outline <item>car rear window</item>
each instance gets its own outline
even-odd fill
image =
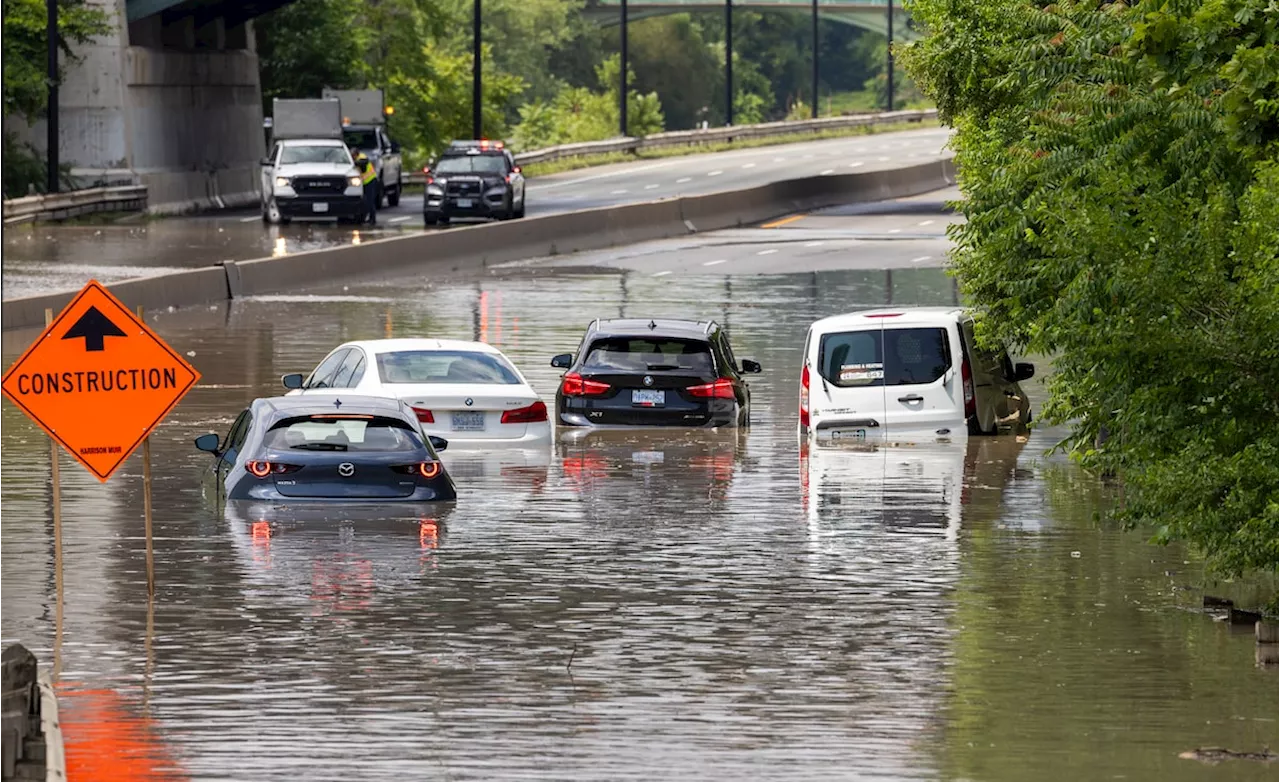
[[[284,419],[274,424],[264,437],[264,447],[273,450],[355,451],[370,452],[400,452],[417,450],[423,447],[421,440],[406,422],[384,417],[347,417],[335,415],[314,415]]]
[[[376,358],[380,380],[388,384],[479,384],[516,385],[522,382],[513,368],[501,356],[473,351],[418,351],[401,351],[378,354]]]
[[[945,328],[901,328],[900,329],[870,330],[826,334],[821,338],[817,363],[819,374],[828,382],[838,387],[857,387],[906,385],[931,383],[943,376],[952,364],[950,344]]]
[[[692,371],[707,375],[713,371],[713,361],[710,346],[706,341],[666,338],[612,337],[597,340],[593,342],[583,363],[583,370],[599,372],[612,372]]]

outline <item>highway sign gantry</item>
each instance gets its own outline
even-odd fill
[[[7,397],[101,481],[105,482],[199,380],[199,373],[97,281],[90,281],[8,370],[0,384],[0,388]]]

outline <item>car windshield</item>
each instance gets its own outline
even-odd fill
[[[641,372],[675,370],[695,371],[701,374],[710,374],[713,370],[713,362],[709,344],[704,341],[667,338],[611,337],[594,341],[583,363],[583,370],[595,372]]]
[[[517,385],[522,382],[515,370],[501,356],[475,351],[445,350],[421,350],[417,351],[400,351],[378,354],[377,359],[378,370],[381,382],[391,384],[427,384],[432,383]]]
[[[333,145],[313,146],[292,145],[283,147],[280,160],[281,164],[329,163],[338,164],[350,164],[351,160],[348,152],[345,147]]]
[[[931,383],[941,377],[951,366],[951,352],[946,330],[942,328],[903,328],[899,329],[871,330],[826,334],[821,338],[818,360],[819,373],[826,381],[838,387],[858,387]]]
[[[375,417],[344,417],[331,414],[288,418],[275,423],[265,436],[263,447],[273,450],[357,451],[368,452],[407,452],[424,448],[420,439],[410,428],[408,424],[393,418]]]
[[[477,173],[484,174],[505,174],[505,159],[503,155],[480,155],[451,156],[440,159],[435,168],[435,174],[440,175]]]
[[[349,147],[354,146],[359,149],[364,150],[374,150],[378,149],[378,141],[376,132],[373,130],[348,130],[343,133],[344,143]]]

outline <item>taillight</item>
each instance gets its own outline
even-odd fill
[[[271,474],[282,474],[291,473],[301,469],[301,465],[293,465],[278,463],[272,463],[268,461],[250,461],[246,463],[246,469],[253,475],[260,478],[263,478]]]
[[[807,363],[802,370],[800,394],[800,407],[799,411],[800,425],[808,429],[810,423],[809,410],[809,401],[810,373]]]
[[[526,407],[505,411],[501,417],[501,424],[529,423],[548,421],[548,415],[545,403],[541,401],[537,401]]]
[[[966,356],[962,361],[961,373],[965,407],[965,414],[966,418],[971,417],[976,415],[976,403],[972,375],[969,362]]]
[[[397,466],[392,468],[396,472],[408,475],[417,475],[429,479],[436,477],[441,473],[442,469],[441,463],[436,461],[414,464]]]
[[[688,387],[687,391],[692,397],[699,398],[735,399],[734,387],[731,380],[724,378],[720,378],[709,384]]]
[[[416,415],[418,421],[422,423],[434,423],[434,419],[432,411],[414,407],[413,410]]]
[[[562,380],[561,392],[566,396],[601,396],[609,392],[612,388],[609,384],[584,378],[576,373],[567,373]]]

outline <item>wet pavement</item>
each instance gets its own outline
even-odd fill
[[[145,589],[140,457],[134,456],[105,487],[63,457],[65,581],[60,611],[53,580],[47,440],[6,401],[2,415],[3,644],[20,641],[57,669],[72,779],[543,779],[547,780],[762,779],[1275,779],[1275,766],[1239,761],[1209,767],[1177,756],[1198,746],[1251,750],[1273,745],[1277,730],[1276,670],[1255,667],[1253,640],[1188,610],[1200,568],[1178,547],[1161,548],[1095,520],[1107,492],[1062,459],[1043,455],[1061,431],[872,451],[800,450],[794,430],[800,344],[811,319],[865,305],[954,303],[954,287],[940,268],[759,274],[671,274],[544,268],[467,279],[408,276],[147,316],[204,377],[154,436],[157,597],[149,606]],[[711,316],[727,326],[737,356],[759,360],[751,429],[710,433],[600,433],[558,438],[555,448],[506,455],[445,451],[460,491],[456,504],[388,512],[217,507],[201,490],[206,458],[189,444],[200,432],[223,432],[250,398],[279,393],[280,374],[307,370],[340,340],[413,335],[484,339],[502,347],[548,400],[559,378],[548,358],[574,348],[592,316]],[[4,332],[6,366],[34,334]],[[1041,385],[1025,383],[1038,411]]]
[[[76,289],[92,278],[107,284],[133,278],[244,260],[278,256],[374,240],[423,230],[421,191],[407,193],[398,206],[380,211],[378,227],[296,222],[287,226],[265,226],[256,207],[178,218],[149,219],[140,216],[109,224],[34,224],[6,227],[3,233],[3,299]],[[941,127],[850,137],[608,165],[540,177],[528,181],[528,214],[532,216],[751,187],[780,179],[898,168],[941,159],[950,131]]]

